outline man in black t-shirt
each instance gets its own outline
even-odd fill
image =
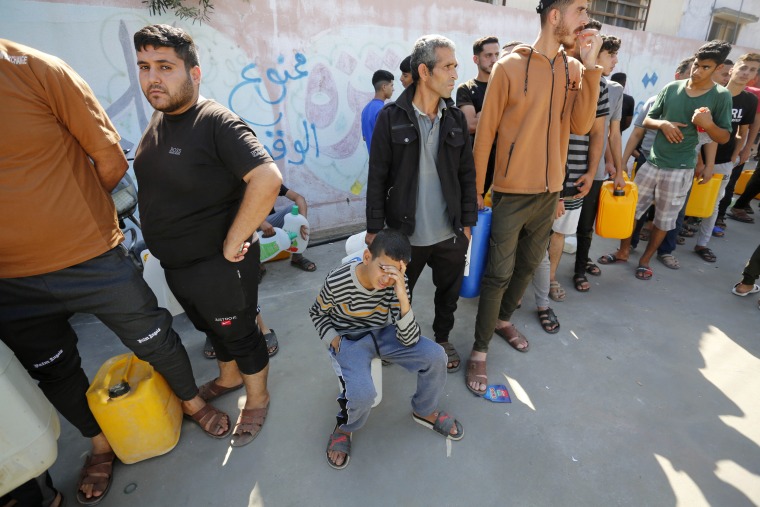
[[[729,80],[726,86],[732,95],[732,131],[729,140],[723,144],[710,143],[702,147],[702,156],[707,167],[714,167],[714,174],[721,175],[722,179],[714,211],[711,216],[702,220],[699,226],[695,251],[704,260],[708,262],[716,262],[717,258],[713,251],[707,246],[713,234],[714,227],[718,218],[722,216],[725,209],[721,200],[725,192],[733,192],[733,188],[730,184],[730,177],[735,168],[739,155],[747,139],[747,133],[750,125],[754,122],[757,105],[757,98],[752,94],[744,90],[748,82],[755,76],[760,65],[760,55],[747,54],[740,57],[736,63],[729,70]],[[700,172],[698,166],[696,174],[708,179],[713,176],[708,169]],[[730,203],[731,194],[727,197]]]
[[[622,112],[620,124],[620,128],[621,132],[626,130],[631,124],[635,110],[635,99],[630,95],[623,93],[623,99]],[[616,82],[625,88],[627,80],[626,74],[621,72],[622,73],[615,73],[609,78],[613,81]]]
[[[474,145],[475,134],[486,91],[491,70],[494,64],[498,60],[500,48],[498,38],[494,36],[487,36],[476,40],[473,45],[473,62],[477,65],[478,71],[477,77],[459,85],[456,94],[456,105],[464,114],[467,122],[472,144]],[[487,168],[485,192],[490,188],[493,175],[495,154],[495,141]]]
[[[760,67],[760,54],[749,53],[739,57],[731,69],[730,79],[727,87],[732,95],[732,122],[733,130],[730,140],[722,145],[718,145],[715,160],[716,173],[720,165],[726,166],[724,179],[718,196],[719,201],[715,213],[709,219],[703,220],[700,226],[700,234],[695,251],[702,256],[707,252],[714,260],[714,255],[706,246],[716,221],[722,219],[726,215],[736,220],[750,223],[754,221],[741,206],[747,204],[739,201],[726,213],[732,198],[735,184],[743,169],[743,164],[734,165],[739,161],[739,155],[748,140],[749,127],[754,123],[758,101],[755,95],[745,90],[746,86],[757,74]]]
[[[134,166],[138,182],[144,238],[148,246],[164,267],[167,283],[195,327],[211,337],[220,367],[220,376],[200,387],[200,396],[207,401],[245,385],[246,401],[233,431],[231,446],[244,446],[257,436],[266,418],[269,401],[267,388],[268,356],[265,341],[256,323],[256,314],[259,266],[259,247],[256,229],[264,220],[275,202],[282,180],[279,170],[247,124],[226,108],[199,95],[201,74],[196,47],[191,37],[181,29],[165,25],[151,25],[137,32],[134,37],[141,88],[155,111],[137,149]],[[212,413],[193,418],[206,430],[216,424]]]

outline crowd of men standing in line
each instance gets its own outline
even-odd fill
[[[377,231],[387,226],[410,236],[414,268],[408,276],[412,291],[423,263],[431,267],[435,293],[434,339],[446,350],[448,373],[458,371],[461,359],[447,335],[452,326],[441,326],[456,304],[461,277],[453,281],[451,268],[461,274],[464,262],[453,244],[470,240],[472,176],[467,149],[454,153],[456,171],[452,171],[452,144],[459,144],[458,131],[440,130],[439,144],[432,144],[429,122],[443,130],[444,119],[464,117],[473,151],[476,199],[480,210],[486,190],[492,192],[492,221],[487,265],[481,288],[473,347],[467,362],[466,385],[475,395],[484,395],[488,381],[486,362],[489,340],[496,333],[521,353],[529,351],[529,342],[510,321],[532,279],[539,321],[545,332],[556,333],[561,325],[548,300],[562,301],[566,293],[555,277],[566,235],[577,235],[573,286],[579,293],[591,290],[587,275],[600,276],[600,264],[625,263],[645,224],[648,243],[633,273],[638,280],[650,280],[654,274],[649,262],[654,255],[669,269],[680,267],[672,253],[681,236],[701,230],[694,252],[709,263],[717,258],[707,246],[710,236],[721,234],[726,227],[723,215],[732,191],[758,133],[757,98],[744,90],[757,76],[760,54],[741,54],[736,63],[726,60],[732,45],[721,40],[705,43],[659,94],[651,99],[637,120],[636,131],[624,152],[621,133],[633,120],[632,98],[623,93],[624,74],[609,80],[623,41],[616,37],[598,34],[602,24],[587,18],[584,2],[542,1],[537,8],[542,20],[541,36],[531,45],[511,42],[500,48],[496,36],[475,40],[472,53],[479,75],[458,87],[455,109],[450,95],[456,76],[450,56],[454,44],[442,37],[430,35],[439,58],[431,65],[413,54],[401,63],[402,74],[411,66],[413,81],[397,100],[374,114],[389,119],[371,133],[367,203],[368,245]],[[634,235],[622,241],[620,249],[593,262],[589,254],[602,184],[609,178],[618,189],[626,185],[626,165],[635,151],[638,156],[635,180],[639,190]],[[682,228],[686,205],[695,175],[701,185],[708,182],[714,173],[724,175],[713,215]],[[755,254],[733,292],[739,296],[760,291],[754,280],[760,275]],[[735,204],[728,217],[749,222],[747,202],[758,192],[756,177],[746,199]],[[390,78],[388,71],[378,71],[372,79],[377,86]],[[440,233],[425,237],[417,229],[431,227]],[[650,138],[646,148],[638,146],[646,131]],[[409,144],[416,148],[410,161]],[[429,72],[431,81],[419,78]]]

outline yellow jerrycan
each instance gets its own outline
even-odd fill
[[[633,231],[638,193],[637,185],[629,180],[623,189],[614,189],[614,181],[605,181],[602,186],[599,199],[596,223],[596,234],[602,237],[616,239],[622,239],[630,237]]]
[[[698,179],[694,179],[689,199],[687,203],[685,212],[686,216],[701,218],[705,218],[710,217],[713,213],[723,175],[715,174],[708,183],[703,184],[699,184]]]
[[[491,186],[486,193],[484,197],[484,206],[487,207],[491,208],[492,206],[492,195],[493,187]]]
[[[172,391],[166,381],[150,364],[135,357],[132,352],[110,358],[100,368],[86,394],[90,409],[119,459],[124,463],[130,464],[170,452],[178,442],[183,414],[179,400]]]
[[[738,179],[735,185],[734,193],[740,195],[744,193],[747,184],[755,171],[751,169],[749,170],[743,170]],[[753,198],[760,199],[760,193]]]

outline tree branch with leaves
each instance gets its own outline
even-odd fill
[[[172,12],[181,19],[189,19],[200,23],[209,21],[209,16],[214,7],[212,0],[197,0],[197,6],[186,6],[184,0],[143,0],[143,4],[147,6],[151,15],[161,15],[166,12]]]

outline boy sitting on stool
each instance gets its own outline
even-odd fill
[[[328,349],[343,389],[338,401],[340,407],[335,428],[327,445],[327,461],[333,468],[342,469],[349,463],[352,433],[362,427],[367,419],[376,394],[371,376],[370,365],[372,358],[379,356],[418,374],[417,389],[412,399],[413,420],[453,440],[460,440],[463,436],[462,424],[436,408],[445,387],[447,356],[442,347],[430,339],[421,336],[411,308],[404,272],[411,255],[411,247],[407,237],[398,231],[386,229],[379,232],[370,246],[364,252],[362,261],[349,262],[331,271],[309,313],[323,342]]]

